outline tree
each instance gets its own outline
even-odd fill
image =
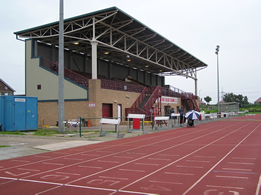
[[[244,96],[240,94],[238,95],[231,93],[226,93],[224,96],[223,100],[226,102],[237,102],[239,103],[239,107],[243,107],[245,105],[249,104],[247,96]]]
[[[211,100],[212,102],[212,98],[208,96],[207,95],[204,99],[207,103],[208,105]]]

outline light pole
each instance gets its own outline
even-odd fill
[[[221,46],[217,45],[215,54],[217,55],[217,89],[218,101],[218,105],[217,103],[218,107],[218,116],[220,112],[219,107],[219,62],[218,58],[219,48]]]

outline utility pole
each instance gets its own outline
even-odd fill
[[[64,25],[63,0],[60,0],[59,25],[59,61],[58,86],[58,119],[59,131],[60,133],[64,133],[64,123],[63,125],[64,117]]]
[[[219,58],[218,60],[219,47],[221,46],[217,45],[215,54],[217,55],[217,89],[218,101],[218,105],[217,103],[218,107],[218,117],[220,113],[219,106]]]

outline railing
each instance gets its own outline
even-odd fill
[[[144,86],[137,85],[133,84],[123,81],[112,80],[100,79],[101,81],[101,88],[106,89],[116,90],[125,91],[140,93],[143,91],[144,87]]]
[[[88,88],[89,79],[73,71],[66,68],[64,68],[64,77],[71,80],[72,81],[76,82],[76,83],[81,85],[87,88]],[[42,66],[52,71],[57,73],[58,75],[58,68],[59,70],[58,64],[51,61],[47,59],[43,58],[41,58],[41,66]]]
[[[144,87],[144,88],[137,99],[136,100],[131,107],[132,108],[126,108],[125,111],[127,117],[129,115],[127,114],[131,114],[135,113],[136,109],[139,113],[143,113],[142,112],[139,108],[140,105],[146,96],[146,87]]]
[[[155,102],[156,102],[157,99],[162,96],[162,87],[158,86],[155,88],[151,88],[152,91],[153,89],[153,91],[149,99],[145,105],[144,106],[143,110],[145,110],[146,114],[149,114],[150,110]]]

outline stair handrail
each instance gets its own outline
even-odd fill
[[[147,102],[144,106],[143,110],[145,110],[147,114],[148,113],[149,113],[151,108],[158,98],[162,96],[162,87],[158,86],[155,88],[151,87],[151,91],[152,89],[153,91],[150,97]]]

